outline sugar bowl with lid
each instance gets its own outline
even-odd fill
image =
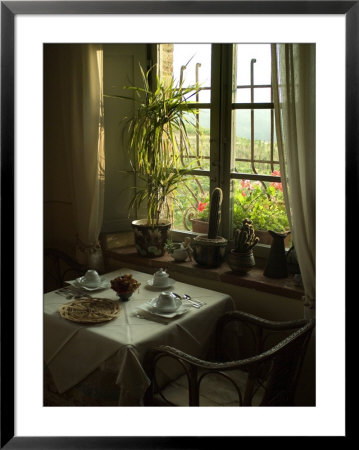
[[[156,272],[154,273],[153,280],[153,286],[158,287],[165,287],[168,285],[169,277],[168,273],[164,270],[161,268]]]

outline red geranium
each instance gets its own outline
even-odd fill
[[[241,186],[243,189],[247,188],[252,189],[252,187],[250,182],[251,181],[242,179],[240,180]]]
[[[199,212],[202,212],[207,206],[208,202],[202,203],[203,202],[199,202],[198,205],[197,209],[198,209]]]
[[[274,182],[270,184],[272,185],[270,186],[272,186],[276,189],[278,189],[282,191],[283,191],[282,183]],[[274,176],[281,176],[280,171],[274,170],[271,175]]]

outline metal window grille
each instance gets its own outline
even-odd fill
[[[251,149],[249,158],[235,158],[235,162],[245,162],[251,164],[252,174],[240,173],[235,169],[230,176],[234,179],[243,179],[265,181],[270,181],[281,182],[281,176],[267,175],[259,174],[255,163],[260,163],[269,164],[272,172],[275,170],[275,164],[279,165],[279,161],[274,159],[274,108],[272,84],[266,85],[268,84],[254,85],[254,66],[257,60],[253,58],[250,63],[250,85],[237,85],[236,89],[250,89],[250,103],[232,103],[232,110],[250,110],[250,124],[251,138],[250,136]],[[262,109],[270,110],[270,155],[269,159],[255,159],[255,141],[254,137],[255,127],[254,114],[255,110],[264,110]],[[270,88],[271,96],[271,101],[268,103],[254,103],[254,89]]]

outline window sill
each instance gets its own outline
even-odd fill
[[[195,278],[201,278],[246,288],[253,289],[264,292],[281,296],[298,299],[302,298],[304,294],[303,289],[295,284],[294,279],[292,275],[286,278],[279,279],[269,278],[263,275],[263,261],[256,260],[256,266],[248,274],[244,275],[234,274],[225,262],[218,268],[205,268],[198,265],[194,262],[185,262],[179,263],[175,261],[167,254],[161,257],[153,258],[148,258],[140,256],[132,245],[127,247],[115,248],[104,250],[105,258],[110,258],[126,265],[132,265],[140,268],[145,272],[152,274],[157,268],[166,268],[174,278],[176,274],[183,274]]]

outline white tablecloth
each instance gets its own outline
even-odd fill
[[[125,268],[102,276],[109,281],[122,273],[131,273],[141,284],[139,291],[134,294],[128,302],[121,303],[121,312],[118,318],[101,324],[81,325],[66,320],[60,317],[57,311],[62,304],[71,301],[53,292],[44,295],[44,360],[60,395],[76,385],[98,368],[115,373],[120,395],[119,405],[139,404],[149,384],[149,380],[141,364],[145,354],[154,345],[170,345],[195,355],[204,355],[218,318],[225,312],[234,308],[233,299],[226,294],[178,282],[172,288],[174,292],[191,295],[192,299],[206,302],[206,305],[198,309],[192,308],[184,315],[172,320],[166,324],[137,317],[136,313],[141,304],[157,296],[158,292],[147,286],[147,282],[152,276]],[[111,288],[91,294],[92,296],[117,300],[116,294]]]

